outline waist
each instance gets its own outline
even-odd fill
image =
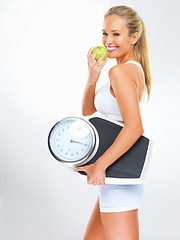
[[[113,122],[122,123],[120,124],[124,125],[124,122],[121,116],[122,115],[116,114],[109,114],[97,112],[99,113],[96,114],[100,117],[104,118],[108,120],[112,120]]]

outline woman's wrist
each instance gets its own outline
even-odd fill
[[[89,85],[96,85],[96,84],[98,80],[98,78],[96,79],[89,76],[88,79],[88,81],[87,81]]]
[[[105,159],[102,158],[104,157],[100,157],[95,163],[95,164],[97,167],[98,168],[104,171],[106,171],[107,167],[108,167],[106,163]]]

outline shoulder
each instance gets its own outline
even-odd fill
[[[114,76],[114,75],[126,73],[126,68],[125,64],[118,64],[120,65],[113,66],[109,71],[109,76]]]
[[[136,77],[135,70],[131,64],[120,64],[113,67],[109,70],[109,75],[110,81],[112,85],[116,85],[117,81],[119,86],[120,83],[120,85],[125,83],[129,85],[134,84],[136,85]]]

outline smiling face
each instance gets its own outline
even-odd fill
[[[130,38],[129,34],[129,30],[128,29],[126,20],[121,17],[117,15],[110,15],[105,17],[103,25],[103,36],[102,38],[103,44],[106,48],[108,52],[108,57],[111,58],[116,58],[116,59],[118,63],[123,62],[125,62],[129,57],[134,58],[134,54],[133,50],[134,46],[138,39],[138,33],[136,33],[132,36]]]

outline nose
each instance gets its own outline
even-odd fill
[[[108,46],[113,43],[113,41],[111,37],[109,36],[106,38],[105,45]]]

